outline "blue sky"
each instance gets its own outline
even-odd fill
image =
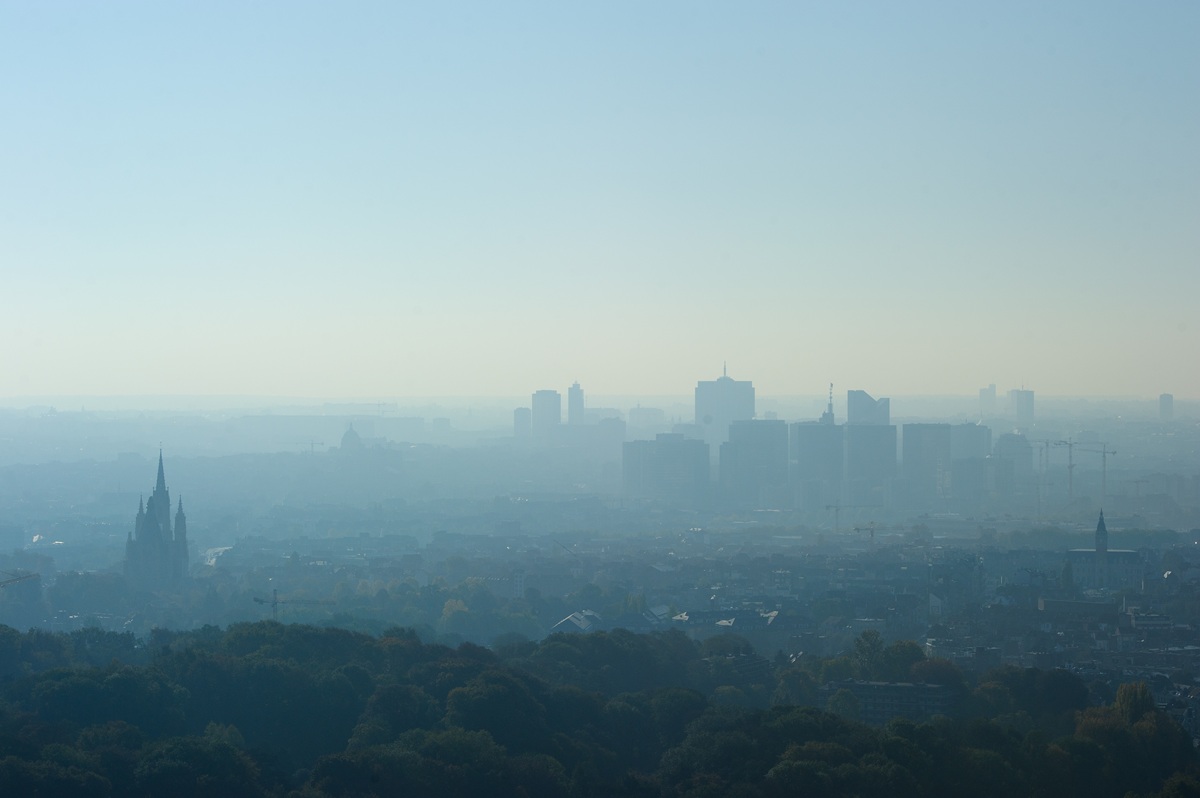
[[[1193,3],[542,3],[0,3],[0,396],[136,394],[261,394],[306,396],[517,395],[578,380],[598,394],[683,394],[723,362],[766,394],[819,394],[828,382],[888,394],[972,393],[987,382],[1056,394],[1200,396],[1200,328],[1193,315],[1200,282],[1200,6]]]

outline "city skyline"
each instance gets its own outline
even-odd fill
[[[594,395],[684,395],[728,361],[731,378],[753,381],[761,396],[816,396],[828,382],[881,395],[968,395],[990,383],[1055,396],[1200,398],[1200,373],[1185,361],[1200,345],[1191,302],[1199,290],[1200,108],[1190,101],[1200,83],[1200,6],[1076,2],[973,8],[933,2],[820,7],[678,3],[571,8],[540,4],[421,7],[365,2],[350,10],[311,3],[169,5],[121,2],[101,6],[8,4],[0,8],[0,89],[8,122],[1,131],[0,254],[6,285],[0,308],[0,396],[272,396],[295,397],[518,396],[579,381]]]

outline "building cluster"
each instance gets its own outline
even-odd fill
[[[756,416],[753,383],[735,380],[724,374],[716,380],[699,382],[695,390],[695,418],[692,424],[680,424],[652,439],[625,442],[621,464],[625,496],[695,506],[714,501],[733,507],[768,509],[792,508],[801,509],[878,507],[926,512],[972,512],[1007,501],[1034,479],[1033,446],[1021,431],[1007,432],[993,440],[992,430],[981,423],[892,423],[889,398],[875,398],[863,390],[848,390],[846,423],[835,423],[831,386],[827,409],[818,420],[789,422]],[[1032,424],[1033,391],[1020,390],[1009,393],[1019,423]]]

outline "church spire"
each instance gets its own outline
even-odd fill
[[[157,492],[166,490],[162,450],[160,447],[157,478],[155,491]]]

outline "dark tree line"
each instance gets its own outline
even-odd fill
[[[696,642],[679,633],[639,635],[619,630],[585,635],[554,635],[538,643],[512,637],[491,650],[465,643],[455,648],[424,643],[410,629],[393,629],[378,637],[336,629],[263,622],[179,633],[157,632],[143,645],[129,636],[92,630],[68,634],[22,633],[0,626],[0,794],[116,796],[524,796],[779,796],[835,794],[865,796],[1200,796],[1196,754],[1186,733],[1158,708],[1144,684],[1121,685],[1110,705],[1096,705],[1087,686],[1071,673],[1007,667],[970,682],[950,663],[928,659],[911,643],[884,645],[877,635],[864,634],[845,658],[767,661],[734,635]],[[917,679],[952,686],[959,698],[950,716],[870,727],[821,707],[817,686],[834,678]]]

